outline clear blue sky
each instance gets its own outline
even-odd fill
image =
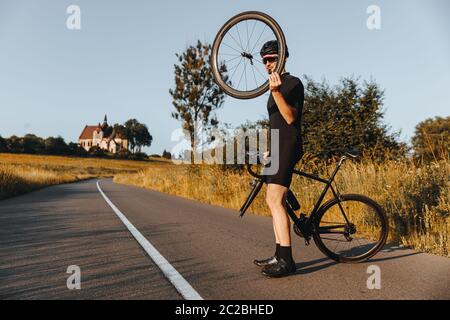
[[[177,62],[174,54],[199,40],[212,42],[216,32],[229,17],[242,11],[257,10],[266,12],[277,20],[285,32],[291,55],[286,69],[296,75],[308,74],[318,81],[324,78],[334,85],[341,77],[355,75],[367,79],[373,77],[385,90],[386,122],[396,131],[401,129],[403,141],[408,141],[413,134],[415,125],[426,118],[437,116],[449,116],[450,110],[450,0],[371,0],[313,1],[221,0],[195,1],[167,0],[163,1],[49,0],[0,0],[0,133],[3,137],[33,133],[43,137],[60,135],[68,141],[76,141],[85,124],[94,124],[101,121],[106,112],[110,123],[123,122],[131,117],[147,124],[155,140],[148,153],[161,153],[165,147],[168,151],[176,143],[170,141],[170,133],[181,125],[169,116],[173,109],[168,90],[174,86],[173,64]],[[267,116],[266,95],[250,101],[241,101],[229,97],[218,115],[219,120],[238,125],[248,119],[253,121]],[[371,3],[381,7],[381,30],[370,31],[366,28],[367,8]],[[73,31],[66,28],[67,8],[71,3],[81,7],[81,30]]]

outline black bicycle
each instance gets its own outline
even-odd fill
[[[254,98],[266,92],[269,88],[268,76],[259,54],[259,50],[264,43],[270,40],[277,40],[279,45],[278,56],[278,61],[274,71],[279,73],[283,70],[285,61],[286,51],[286,42],[282,29],[274,19],[265,13],[254,11],[248,11],[239,14],[228,20],[218,32],[212,46],[210,61],[211,68],[216,82],[225,93],[233,97],[240,99],[249,99]]]
[[[341,157],[336,167],[330,177],[326,179],[294,169],[294,174],[324,183],[325,187],[311,212],[308,218],[303,212],[298,217],[295,212],[300,209],[300,204],[290,189],[286,198],[286,209],[293,222],[294,233],[305,239],[305,245],[309,245],[311,236],[319,249],[330,258],[338,262],[351,263],[361,262],[372,257],[383,248],[386,242],[388,234],[388,219],[383,209],[378,203],[364,195],[354,194],[340,194],[334,179],[345,160],[349,158],[356,158],[357,155],[349,151],[340,151]],[[265,177],[254,172],[251,165],[247,165],[248,172],[255,178],[252,183],[252,190],[240,210],[240,217],[242,217],[257,195],[265,181]],[[333,198],[322,204],[328,190],[332,190]],[[332,186],[333,181],[336,187]]]

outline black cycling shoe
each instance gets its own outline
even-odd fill
[[[276,256],[272,256],[272,257],[266,259],[258,260],[255,259],[254,262],[254,264],[260,267],[264,267],[270,265],[276,264],[278,261]]]
[[[268,277],[281,277],[296,273],[296,267],[295,262],[289,263],[284,260],[285,259],[279,258],[279,259],[276,264],[268,265],[261,270],[262,274]]]

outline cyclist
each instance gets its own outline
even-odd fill
[[[271,211],[273,219],[273,226],[276,243],[275,255],[267,259],[253,261],[257,265],[263,267],[262,274],[271,277],[282,277],[296,272],[296,266],[292,256],[290,228],[290,221],[285,206],[287,193],[291,183],[294,166],[302,156],[301,117],[304,100],[304,88],[301,81],[284,70],[279,74],[274,71],[278,60],[278,42],[274,40],[265,43],[259,52],[269,76],[270,94],[267,105],[269,116],[270,129],[279,129],[279,153],[270,156],[279,158],[279,170],[274,175],[266,175],[267,190],[266,201]],[[290,55],[286,49],[286,58]]]

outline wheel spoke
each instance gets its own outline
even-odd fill
[[[257,42],[257,44],[261,44],[259,45],[261,46],[268,41],[274,38],[276,36],[274,35],[269,35],[269,36],[264,38],[264,40]],[[256,54],[257,54],[261,51],[254,51],[253,53],[253,49],[251,55]],[[255,46],[256,49],[259,46]]]
[[[239,54],[240,55],[236,54],[225,53],[221,53],[217,55],[222,56],[220,55],[231,56],[240,57],[243,55]]]
[[[240,79],[238,83],[237,88],[239,91],[239,87],[243,77],[244,73],[244,71],[241,75]],[[246,59],[244,65],[245,66],[247,62],[247,61]]]
[[[226,46],[239,53],[240,56],[241,54],[241,52],[240,52],[236,49],[233,47],[232,47],[223,41],[222,40],[222,44],[224,44]]]
[[[233,64],[235,65],[228,69],[227,67],[227,71],[228,73],[235,69],[239,66],[239,62],[235,64]]]
[[[252,31],[248,40],[248,45],[247,50],[248,50],[251,44],[251,39],[252,39],[255,28],[258,21],[256,20],[255,20]]]
[[[242,58],[237,65],[231,77],[230,78],[230,82],[233,78],[233,77],[242,61]]]
[[[256,86],[257,89],[259,87],[258,83],[256,79],[255,70],[254,72],[255,67],[253,66],[252,65],[252,70]]]
[[[249,44],[249,40],[248,25],[248,20],[244,21],[246,22],[246,27],[247,41],[245,49],[246,53],[247,52]]]
[[[237,56],[231,59],[223,61],[226,63],[226,62],[230,62],[239,58],[243,58],[241,56]]]
[[[258,68],[255,68],[256,72],[257,70],[258,72],[264,80],[265,81],[269,81],[266,79],[268,78],[264,76]]]
[[[336,238],[338,237],[333,238],[323,237],[320,238],[324,240],[336,241],[343,242],[348,242],[345,240],[340,240]]]
[[[263,62],[260,60],[256,58],[253,58],[253,60],[257,61],[259,63],[264,66]]]
[[[347,241],[347,243],[346,248],[344,252],[348,252],[347,253],[352,250],[349,250],[350,244],[351,244],[350,241]]]
[[[354,238],[352,239],[355,239],[359,246],[359,247],[363,247],[363,244],[362,246],[359,240],[360,239]]]
[[[246,72],[247,74],[246,69],[248,60],[245,61],[244,69],[245,85],[246,91],[248,91],[248,86]]]
[[[238,36],[239,42],[241,46],[241,48],[243,51],[243,52],[247,51],[243,48],[245,47],[242,45],[241,37],[240,36],[238,24],[236,24],[236,28]]]
[[[267,27],[267,25],[264,25],[264,28],[257,40],[251,51],[252,52],[253,52],[260,39],[262,35],[265,31]]]
[[[233,40],[242,51],[244,51],[244,49],[243,49],[241,44],[235,39],[235,36],[234,38],[231,32],[231,29],[230,32],[228,34]]]
[[[337,252],[337,249],[341,243],[341,241],[337,241],[337,245],[335,247],[333,251],[336,252]]]

